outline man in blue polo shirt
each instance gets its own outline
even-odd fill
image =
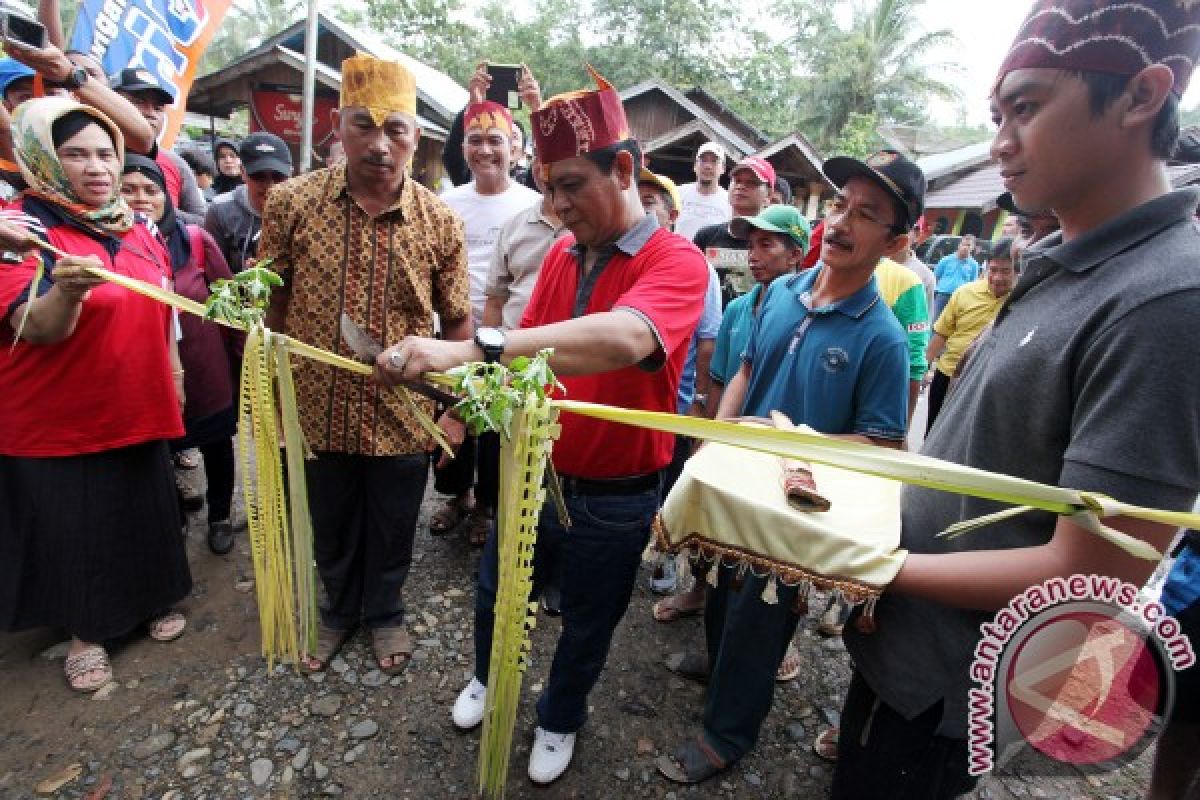
[[[826,220],[820,267],[798,275],[784,275],[770,284],[742,358],[742,366],[722,395],[717,417],[766,416],[777,409],[795,422],[844,438],[900,449],[906,432],[908,384],[907,335],[879,294],[873,272],[882,257],[899,253],[907,244],[909,230],[922,213],[926,181],[918,166],[898,153],[884,150],[863,162],[845,157],[828,160],[822,170],[838,190]],[[741,590],[733,591],[734,569],[720,567],[716,587],[709,590],[705,610],[709,686],[703,718],[703,733],[656,762],[662,774],[679,783],[695,783],[713,776],[744,756],[753,746],[772,704],[776,673],[797,626],[798,616],[793,610],[797,588],[779,587],[777,604],[762,603],[765,580],[746,573]]]
[[[977,279],[980,271],[980,265],[971,255],[975,242],[975,237],[970,234],[963,236],[955,253],[947,255],[939,261],[934,270],[934,276],[936,281],[934,313],[931,318],[937,319],[953,294],[958,288]]]

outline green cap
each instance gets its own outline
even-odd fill
[[[779,204],[769,206],[756,217],[737,217],[732,220],[729,227],[733,236],[742,239],[748,239],[752,228],[786,235],[791,237],[801,249],[808,249],[811,232],[809,223],[795,206]]]

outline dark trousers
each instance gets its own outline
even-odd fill
[[[831,794],[833,800],[943,800],[959,797],[975,788],[978,779],[968,775],[968,750],[967,741],[936,735],[942,714],[941,702],[909,721],[880,700],[859,673],[855,671],[841,712],[838,754]]]
[[[361,625],[371,629],[401,625],[403,617],[402,589],[411,565],[415,528],[427,480],[428,466],[426,455],[379,457],[319,452],[316,459],[306,462],[306,480],[314,532],[314,554],[327,597],[321,612],[323,623],[332,628],[344,630]]]
[[[235,473],[233,442],[232,438],[225,438],[199,447],[203,459],[207,483],[206,497],[208,506],[208,519],[210,525],[215,522],[228,521],[230,517]]]
[[[485,433],[477,437],[467,437],[459,449],[457,456],[444,468],[434,468],[435,483],[434,487],[437,492],[447,495],[458,496],[475,487],[476,502],[489,509],[495,509],[498,503],[499,463],[500,446],[499,435],[492,433]],[[439,457],[440,451],[435,451],[435,459]]]
[[[797,589],[777,585],[778,604],[767,604],[760,599],[767,582],[746,572],[740,590],[731,588],[737,570],[729,567],[719,567],[716,587],[708,589],[705,610],[705,624],[710,673],[703,718],[705,741],[728,763],[735,762],[752,749],[773,702],[776,672],[798,625],[799,617],[792,609]]]
[[[587,719],[587,697],[603,670],[614,631],[628,606],[653,517],[659,505],[659,491],[653,490],[633,495],[603,496],[567,495],[565,500],[573,526],[568,531],[561,526],[553,503],[548,501],[541,511],[533,568],[534,596],[556,570],[561,580],[562,629],[545,689],[537,704],[539,723],[547,731],[570,734],[580,729]],[[494,622],[493,612],[498,584],[498,546],[494,526],[480,563],[476,599],[475,628],[476,677],[485,685],[488,678]]]
[[[934,375],[929,386],[927,425],[926,436],[928,436],[944,402],[951,379],[939,369],[934,369]]]
[[[663,493],[664,499],[670,492],[682,473],[685,464],[692,454],[695,439],[681,435],[676,435],[672,460],[666,469],[664,475],[664,486]]]

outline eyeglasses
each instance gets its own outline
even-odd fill
[[[827,219],[832,222],[848,218],[851,224],[857,224],[860,220],[892,230],[896,228],[894,224],[881,219],[873,212],[857,207],[851,207],[843,200],[839,198],[832,199],[827,208]]]

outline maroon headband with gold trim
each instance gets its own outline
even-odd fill
[[[1011,71],[1024,68],[1050,68],[1131,76],[1154,64],[1164,64],[1174,73],[1173,92],[1182,97],[1200,53],[1200,0],[1141,0],[1137,2],[1112,2],[1108,0],[1036,0],[1030,13],[1022,25],[997,75],[996,85]]]
[[[632,137],[620,97],[614,87],[589,65],[588,69],[598,88],[593,91],[582,90],[551,97],[538,111],[532,112],[531,119],[538,160],[545,165],[599,150]]]

